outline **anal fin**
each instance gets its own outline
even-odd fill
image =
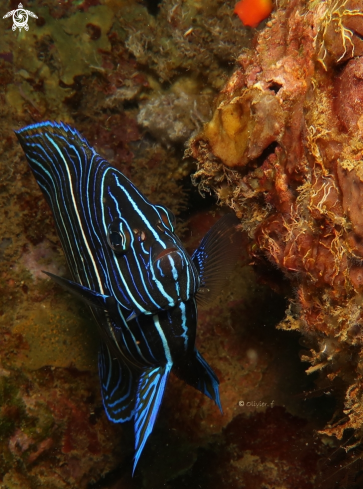
[[[107,345],[103,343],[99,352],[99,372],[103,404],[108,418],[115,423],[122,423],[131,419],[134,415],[136,391],[136,381],[134,372],[126,362],[114,357]]]

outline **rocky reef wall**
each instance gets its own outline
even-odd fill
[[[273,283],[290,296],[290,305],[279,327],[286,330],[297,330],[303,334],[306,349],[302,354],[302,360],[310,362],[309,373],[319,370],[326,385],[332,385],[338,376],[345,384],[345,404],[325,432],[341,439],[346,428],[355,428],[357,437],[361,438],[363,389],[363,314],[362,303],[363,281],[363,141],[363,2],[358,0],[293,0],[277,2],[277,8],[263,30],[255,35],[254,48],[243,50],[238,60],[239,66],[220,93],[212,119],[190,144],[189,152],[199,163],[194,177],[202,192],[213,190],[220,201],[235,210],[250,238],[249,252],[256,265],[281,270],[286,283]]]
[[[284,328],[303,331],[311,368],[325,371],[327,378],[344,379],[344,392],[353,385],[360,363],[359,290],[355,288],[360,279],[357,247],[359,239],[346,209],[352,204],[343,200],[334,159],[358,132],[347,127],[355,116],[359,127],[357,104],[346,96],[348,84],[359,99],[358,67],[343,75],[344,67],[360,58],[359,5],[324,2],[276,2],[272,17],[255,29],[245,28],[234,12],[235,0],[23,0],[24,6],[39,17],[29,19],[29,31],[12,31],[12,17],[1,18],[19,5],[19,0],[5,0],[0,7],[0,273],[0,488],[152,489],[269,487],[310,489],[317,486],[318,460],[330,450],[331,438],[315,434],[332,414],[331,404],[304,398],[313,385],[298,357],[298,334],[275,330],[286,309],[285,299],[260,283],[258,274],[246,265],[252,257],[267,282],[267,271],[283,270],[290,281],[268,281],[277,291],[296,290]],[[97,370],[98,335],[88,308],[45,277],[42,270],[70,277],[50,212],[26,162],[13,131],[28,124],[50,119],[74,125],[105,158],[127,176],[154,202],[166,205],[178,216],[177,229],[191,253],[220,214],[212,199],[202,201],[190,182],[190,173],[195,170],[193,158],[183,158],[186,141],[192,137],[191,149],[200,166],[198,176],[202,189],[215,189],[220,200],[236,210],[252,241],[241,235],[241,257],[230,280],[210,307],[199,311],[197,346],[219,376],[223,414],[206,398],[172,375],[155,428],[132,480],[133,426],[110,424],[103,409]],[[355,168],[343,168],[341,179],[359,175],[359,149]],[[358,426],[359,412],[354,403],[361,391],[351,389],[352,410]],[[342,320],[355,303],[352,330]],[[351,235],[349,253],[338,251]],[[318,298],[323,316],[314,323]],[[357,217],[359,180],[353,198]],[[329,303],[336,322],[327,324]],[[218,108],[213,117],[213,101],[216,95]],[[346,178],[346,196],[352,189]],[[352,161],[350,152],[342,161]],[[341,103],[346,107],[337,115]]]

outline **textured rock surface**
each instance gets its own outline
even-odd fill
[[[11,31],[11,19],[1,19],[0,64],[0,489],[126,488],[153,488],[260,487],[313,488],[318,461],[326,450],[312,430],[323,427],[333,409],[312,399],[303,403],[304,391],[313,388],[298,357],[298,338],[273,328],[283,317],[286,301],[259,283],[255,274],[247,265],[247,239],[241,236],[241,261],[217,302],[199,313],[198,345],[220,378],[224,415],[206,398],[173,377],[169,383],[161,412],[133,480],[131,474],[133,447],[132,426],[110,424],[103,411],[97,371],[98,336],[87,308],[43,277],[42,269],[67,277],[67,269],[49,210],[30,172],[12,130],[48,118],[72,123],[110,162],[126,174],[153,201],[167,205],[178,215],[190,203],[178,224],[179,231],[190,225],[185,237],[191,252],[216,218],[208,203],[202,203],[190,189],[191,160],[182,160],[185,141],[209,119],[210,101],[227,79],[237,56],[248,46],[255,31],[244,29],[237,16],[233,16],[234,0],[162,1],[154,13],[156,2],[101,0],[56,1],[40,0],[23,4],[38,15],[39,20],[31,19],[28,32]],[[271,47],[278,53],[290,52],[273,72],[271,52],[262,43],[239,59],[246,70],[237,72],[234,84],[240,87],[235,106],[227,103],[223,117],[215,117],[206,129],[223,159],[224,150],[234,158],[229,167],[238,168],[238,157],[244,158],[246,183],[238,173],[238,182],[253,193],[247,204],[254,218],[250,232],[274,207],[286,209],[287,220],[298,182],[291,190],[283,161],[273,167],[282,151],[282,139],[291,152],[291,172],[303,147],[299,137],[303,126],[299,122],[312,68],[302,50],[303,67],[294,58],[301,38],[310,40],[312,33],[296,13],[296,3],[291,3],[288,29],[281,9],[268,27],[261,26],[258,35],[267,38],[273,27]],[[322,71],[341,55],[339,48],[328,25],[318,35]],[[336,92],[348,106],[339,117],[349,125],[354,105],[345,98],[345,75],[355,87],[355,97],[359,97],[358,66],[336,77]],[[231,191],[224,177],[235,183],[237,173],[219,164],[220,197],[226,199]],[[339,340],[320,338],[316,346],[335,354]],[[271,73],[259,88],[253,80],[271,63]],[[334,178],[324,204],[335,212]],[[18,5],[18,0],[2,2],[0,17]],[[360,262],[348,271],[360,284]],[[255,159],[268,159],[266,165],[252,172]],[[234,203],[241,210],[241,191],[236,186]],[[244,71],[252,91],[243,96]],[[276,187],[283,190],[269,193],[262,208],[263,195]],[[349,238],[359,247],[357,230]],[[343,348],[340,354],[346,359],[350,351]],[[254,107],[253,117],[249,117],[249,103]],[[356,391],[350,391],[353,407]],[[349,212],[359,217],[352,205]],[[346,56],[353,51],[348,45]]]
[[[363,420],[361,412],[363,369],[362,357],[363,335],[362,289],[363,281],[363,220],[362,216],[363,178],[362,168],[363,86],[362,32],[363,28],[363,1],[338,0],[315,1],[294,0],[281,2],[264,29],[255,38],[255,48],[243,53],[238,60],[240,66],[220,93],[212,119],[191,143],[190,152],[198,162],[199,168],[195,176],[202,190],[213,189],[222,203],[226,203],[236,211],[251,239],[250,252],[256,263],[265,267],[269,262],[283,272],[294,292],[285,320],[280,323],[280,328],[297,330],[305,334],[307,350],[301,357],[312,364],[307,373],[323,369],[321,378],[328,378],[331,383],[337,376],[345,381],[346,396],[344,413],[339,406],[335,419],[326,432],[341,439],[345,428],[355,428],[358,440]]]

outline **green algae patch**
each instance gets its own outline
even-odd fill
[[[87,12],[78,12],[67,18],[55,19],[50,14],[48,8],[42,7],[37,10],[39,21],[36,25],[32,25],[27,34],[19,33],[15,39],[13,32],[5,35],[1,45],[3,51],[12,52],[14,56],[14,66],[22,68],[14,73],[14,83],[9,84],[6,89],[6,101],[9,106],[14,108],[18,115],[25,115],[29,110],[24,108],[25,103],[30,104],[32,112],[39,118],[43,118],[50,108],[65,122],[72,120],[63,105],[64,100],[75,94],[75,77],[88,75],[97,70],[102,71],[102,53],[110,52],[111,45],[107,35],[112,27],[114,20],[114,14],[107,6],[101,5],[89,8]]]
[[[27,304],[18,319],[14,322],[13,332],[22,336],[29,346],[29,350],[18,359],[19,367],[30,369],[37,369],[49,365],[56,367],[66,367],[73,366],[80,370],[88,370],[97,371],[97,345],[98,333],[90,313],[86,312],[77,302],[61,291],[58,296],[56,306],[53,298],[48,298],[39,303],[33,305]]]
[[[46,8],[39,9],[39,16],[44,19],[44,25],[32,29],[33,39],[38,43],[45,40],[52,44],[51,54],[54,58],[54,62],[60,69],[59,78],[66,85],[73,85],[74,76],[88,74],[92,71],[92,67],[100,68],[100,60],[97,56],[97,50],[110,51],[110,44],[107,35],[112,26],[114,16],[111,10],[103,5],[89,8],[87,13],[79,12],[69,18],[61,19],[55,19],[51,16]],[[33,52],[35,45],[31,46],[27,42],[21,51],[16,54],[16,64],[21,66],[29,72],[34,72],[34,68],[41,67],[42,63],[37,54]]]

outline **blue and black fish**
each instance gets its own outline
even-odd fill
[[[72,281],[45,272],[48,276],[89,304],[100,330],[99,371],[104,408],[110,420],[117,423],[133,419],[135,436],[134,470],[147,439],[153,429],[170,371],[212,399],[220,409],[219,382],[214,372],[195,347],[197,316],[197,301],[205,301],[219,293],[221,283],[235,263],[238,248],[236,236],[237,218],[231,214],[225,216],[212,227],[192,256],[187,253],[174,231],[175,217],[166,207],[151,204],[125,176],[101,157],[75,129],[63,124],[45,122],[20,129],[16,133],[35,177],[53,213],[57,229],[72,276]]]

